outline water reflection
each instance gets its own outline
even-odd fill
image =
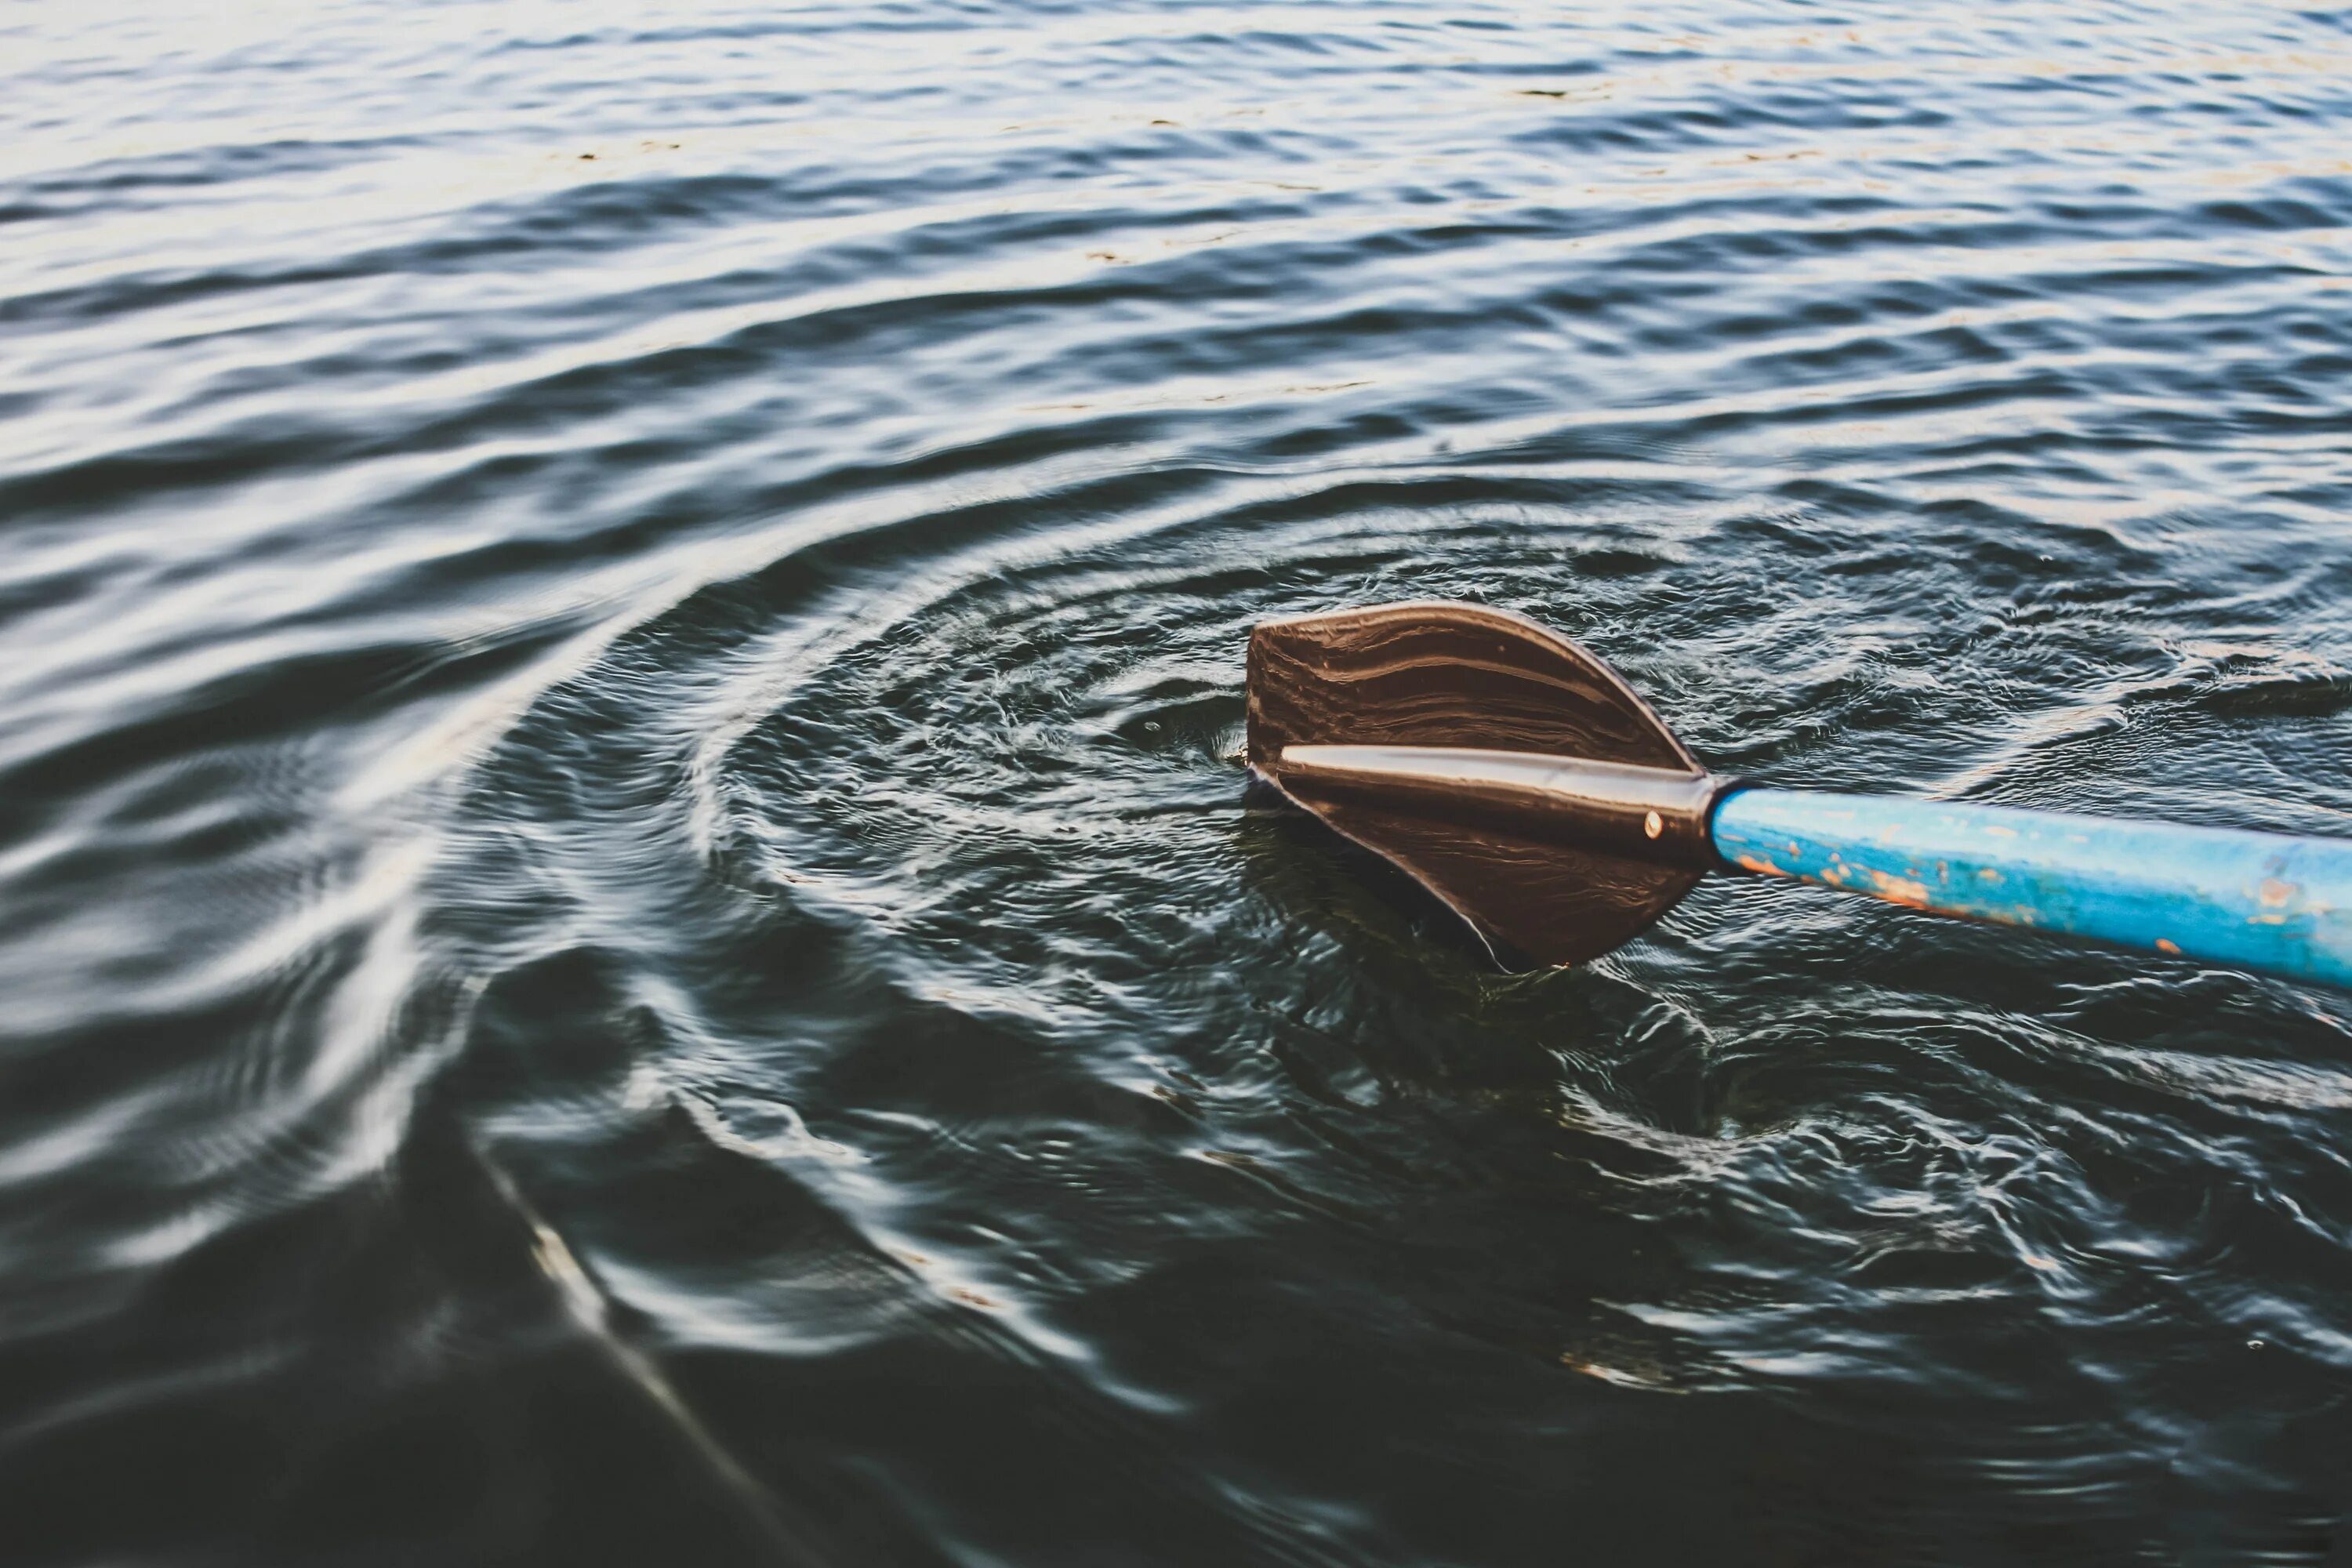
[[[0,55],[0,298],[15,374],[0,397],[0,981],[7,994],[0,1499],[23,1560],[1242,1561],[2319,1561],[2340,1510],[2346,1018],[2338,998],[1757,887],[1703,886],[1645,942],[1586,973],[1501,976],[1375,872],[1244,787],[1243,635],[1269,615],[1445,595],[1528,610],[1622,665],[1710,763],[1788,782],[2341,832],[2345,765],[2349,34],[2329,10],[2060,4],[1812,17],[1759,6],[1273,5],[744,8],[686,0],[621,18],[502,0],[467,7],[253,6],[200,18],[126,3],[22,16]]]

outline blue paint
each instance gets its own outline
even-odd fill
[[[1713,843],[1726,860],[1754,872],[1798,878],[1938,912],[2049,931],[2352,987],[2352,840],[2310,839],[2227,829],[2163,826],[2034,811],[1893,797],[1840,795],[1756,788],[1734,793],[1715,812]]]

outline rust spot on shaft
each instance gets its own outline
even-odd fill
[[[1931,908],[1928,889],[1923,882],[1874,870],[1869,873],[1876,895],[1889,901],[1922,909]]]

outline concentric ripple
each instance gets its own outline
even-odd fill
[[[0,746],[0,1173],[17,1200],[0,1222],[0,1503],[11,1562],[1285,1563],[2320,1562],[2343,1550],[2352,1347],[2352,1013],[2336,995],[1851,904],[1814,889],[1710,882],[1645,941],[1579,973],[1505,975],[1397,879],[1252,791],[1238,763],[1243,641],[1258,618],[1381,598],[1451,595],[1525,610],[1616,661],[1714,766],[1778,781],[2341,834],[2352,830],[2352,19],[2327,7],[1672,4],[1612,12],[1419,1],[755,7],[688,0],[617,15],[493,0],[453,6],[40,7],[1,24]]]

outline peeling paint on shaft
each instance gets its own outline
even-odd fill
[[[1938,913],[2022,926],[2352,987],[2352,841],[2291,837],[2230,829],[2171,826],[1974,805],[1753,788],[1737,791],[1717,805],[1711,826],[1715,847],[1727,864],[1760,874],[1798,878]]]

